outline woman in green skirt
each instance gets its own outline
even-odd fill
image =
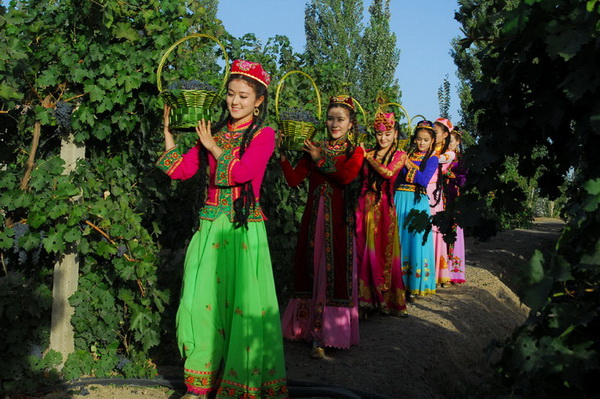
[[[227,84],[226,104],[228,113],[211,129],[211,122],[200,121],[196,129],[199,139],[197,145],[183,155],[176,146],[169,128],[169,108],[165,107],[164,118],[165,152],[156,164],[173,179],[187,179],[201,172],[201,193],[207,192],[199,213],[200,225],[186,252],[181,299],[177,315],[177,338],[180,351],[185,361],[184,372],[187,389],[184,399],[203,398],[214,395],[218,398],[287,398],[287,390],[280,319],[264,222],[265,218],[261,209],[259,199],[261,185],[266,167],[275,145],[275,131],[262,125],[267,108],[269,76],[259,64],[237,59],[233,64]]]

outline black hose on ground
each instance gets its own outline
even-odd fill
[[[346,399],[392,399],[388,397],[376,394],[339,386],[307,381],[302,381],[290,379],[288,382],[288,391],[291,398],[323,398]],[[185,385],[182,379],[174,378],[137,379],[103,378],[85,378],[59,383],[51,387],[65,390],[92,385],[97,385],[106,386],[108,385],[123,386],[154,387],[159,386],[166,387],[175,390],[185,391]]]

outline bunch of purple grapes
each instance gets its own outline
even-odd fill
[[[59,129],[66,132],[71,130],[71,115],[73,111],[74,106],[70,104],[63,101],[58,101],[55,106],[54,113],[55,118]]]
[[[46,236],[43,231],[39,231],[40,242],[38,246],[29,250],[26,250],[20,246],[19,241],[26,234],[30,231],[29,225],[25,223],[15,223],[12,228],[14,236],[13,247],[13,253],[17,255],[17,263],[21,266],[31,263],[37,265],[39,262],[42,246],[41,240],[43,240]],[[5,262],[9,263],[9,259],[5,259]]]
[[[320,122],[315,118],[313,114],[305,110],[298,108],[291,108],[281,113],[280,118],[282,120],[291,120],[301,122],[306,122],[315,125]]]
[[[357,132],[359,136],[363,135],[367,135],[368,134],[368,130],[367,129],[364,125],[360,124],[358,124],[357,127]]]
[[[176,81],[172,82],[169,86],[169,90],[197,90],[216,91],[216,89],[211,85],[201,81],[197,80],[189,80],[187,81]]]

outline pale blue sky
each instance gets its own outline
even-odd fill
[[[401,102],[411,116],[421,114],[430,119],[436,119],[439,113],[438,90],[447,74],[451,85],[451,98],[450,117],[458,124],[458,105],[456,67],[450,55],[451,41],[454,37],[460,36],[459,24],[454,18],[454,13],[459,8],[457,0],[391,0],[390,8],[391,14],[390,28],[396,35],[400,58],[396,73],[402,92]],[[295,52],[302,52],[305,46],[304,21],[304,11],[307,0],[220,0],[218,15],[228,32],[236,37],[240,37],[247,33],[254,33],[264,44],[269,37],[279,34],[289,36]],[[365,13],[371,3],[371,0],[364,0]],[[364,20],[365,26],[369,20]]]

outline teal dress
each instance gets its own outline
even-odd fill
[[[435,264],[433,240],[431,231],[423,242],[424,233],[409,232],[405,222],[410,210],[423,211],[429,216],[430,212],[429,200],[426,191],[427,184],[437,170],[438,158],[433,156],[426,161],[426,165],[423,171],[418,168],[409,168],[405,166],[399,175],[394,199],[397,212],[402,255],[402,269],[403,279],[407,294],[414,296],[423,296],[436,293]],[[425,153],[417,152],[409,156],[410,160],[419,167],[424,157]],[[415,195],[416,190],[421,193]]]

